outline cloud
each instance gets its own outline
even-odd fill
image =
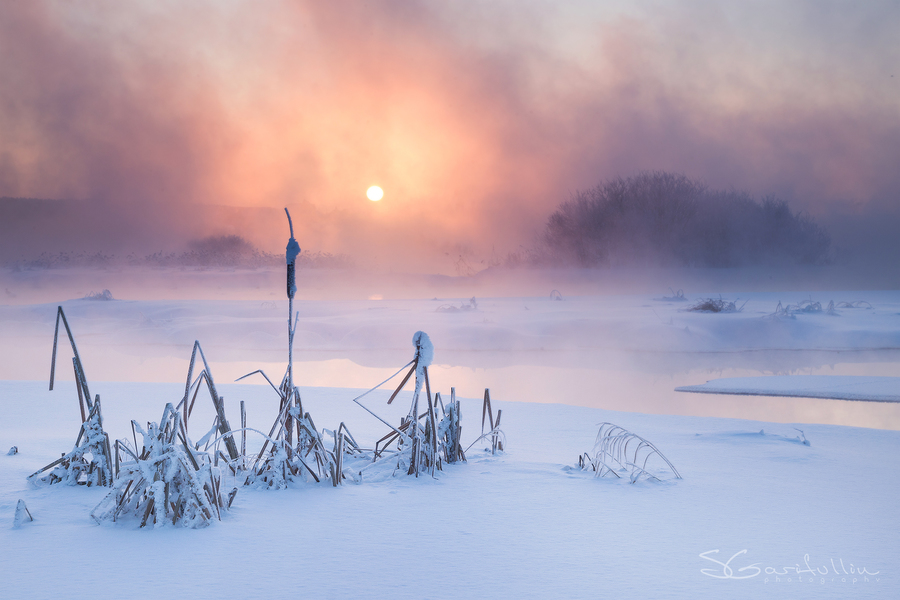
[[[779,195],[817,216],[874,203],[896,206],[900,183],[892,158],[900,154],[900,114],[895,110],[900,74],[892,71],[900,55],[893,31],[900,17],[894,3],[847,4],[818,2],[631,4],[566,3],[292,2],[232,2],[197,3],[6,3],[0,9],[0,196],[89,199],[101,208],[83,211],[87,220],[102,215],[109,226],[93,229],[92,244],[160,246],[216,234],[241,233],[268,251],[284,245],[279,213],[252,222],[197,208],[208,205],[292,208],[303,247],[355,254],[388,263],[445,267],[461,253],[482,257],[528,243],[550,212],[574,190],[591,186],[608,177],[648,169],[676,170],[718,186]],[[384,201],[366,202],[364,190],[373,183],[386,189]]]

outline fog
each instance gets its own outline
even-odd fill
[[[533,241],[554,209],[574,193],[610,177],[655,169],[683,173],[717,188],[781,197],[827,226],[844,258],[863,255],[869,263],[894,262],[893,237],[868,235],[898,223],[900,120],[897,110],[900,7],[889,1],[861,5],[779,2],[735,6],[706,1],[675,4],[506,2],[456,4],[415,2],[127,3],[97,1],[75,5],[47,2],[5,3],[0,14],[0,197],[68,201],[63,204],[0,201],[0,255],[6,262],[50,252],[100,252],[121,255],[183,250],[206,236],[239,234],[267,253],[284,247],[283,207],[290,207],[302,248],[352,256],[359,264],[380,269],[457,274],[459,260],[476,270]],[[386,189],[382,202],[367,202],[364,190],[374,183]]]

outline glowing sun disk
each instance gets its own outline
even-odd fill
[[[369,200],[373,201],[378,201],[382,199],[383,195],[383,191],[380,187],[376,186],[370,186],[367,191],[366,194]]]

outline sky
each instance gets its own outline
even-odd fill
[[[7,2],[0,6],[0,197],[84,200],[86,208],[63,223],[70,236],[38,225],[28,242],[35,251],[57,240],[109,252],[160,250],[209,235],[240,234],[268,252],[284,248],[282,207],[290,207],[302,248],[377,259],[384,266],[433,264],[437,269],[463,255],[474,261],[503,255],[533,241],[556,206],[579,190],[644,170],[678,171],[715,187],[778,196],[830,227],[853,217],[883,224],[900,206],[900,4],[894,1],[624,2],[505,0],[461,2],[391,1],[277,1]],[[270,208],[261,219],[206,206]],[[364,193],[371,184],[384,188],[384,200],[371,203]]]

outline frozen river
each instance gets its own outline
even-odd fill
[[[420,329],[432,336],[436,350],[431,376],[435,390],[447,395],[451,386],[463,397],[480,397],[488,387],[495,399],[564,404],[646,413],[745,418],[779,422],[839,424],[900,430],[900,405],[815,399],[686,394],[673,391],[676,387],[700,384],[714,378],[768,375],[900,375],[900,292],[845,292],[809,293],[759,292],[740,295],[741,312],[716,314],[687,311],[693,300],[674,302],[652,295],[575,296],[558,301],[543,297],[455,298],[344,300],[300,300],[295,307],[300,316],[295,343],[295,381],[304,386],[366,389],[385,379],[412,358],[411,334]],[[217,382],[225,383],[261,367],[274,379],[282,375],[286,360],[286,302],[277,300],[71,300],[62,303],[78,343],[89,381],[183,382],[193,340],[201,341]],[[47,380],[56,302],[0,306],[2,328],[0,380]],[[866,300],[862,307],[774,316],[778,303],[796,303],[810,297],[823,304]]]

